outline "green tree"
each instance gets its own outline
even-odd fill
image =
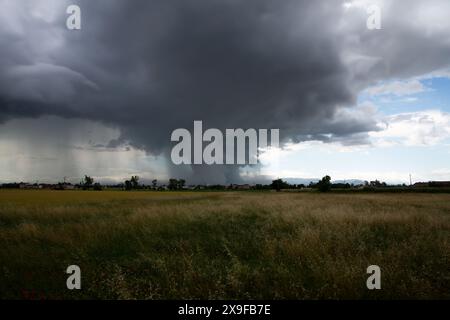
[[[178,181],[179,180],[171,178],[173,179],[169,179],[169,183],[168,186],[169,190],[177,190],[178,188]]]
[[[90,189],[92,186],[94,182],[94,179],[92,177],[85,175],[84,179],[82,181],[82,185],[84,190]]]
[[[157,188],[157,181],[158,183],[157,179],[153,179],[155,180],[152,180],[152,184],[154,190],[155,189]]]
[[[281,179],[277,179],[272,181],[271,188],[274,189],[278,192],[285,188],[287,188],[289,185]]]
[[[327,175],[328,176],[323,177],[322,180],[317,183],[317,186],[320,192],[329,192],[331,189],[332,184],[331,183],[331,177]]]
[[[130,180],[126,180],[125,183],[125,190],[132,190],[133,185],[132,184]]]
[[[103,189],[100,183],[94,183],[93,185],[93,189],[96,191],[101,191]]]
[[[139,186],[139,176],[132,176],[130,180],[133,189],[137,189]]]

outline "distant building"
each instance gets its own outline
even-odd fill
[[[72,183],[59,183],[55,185],[52,185],[52,189],[59,190],[73,190],[77,187],[76,186],[71,184]]]
[[[54,186],[51,184],[40,184],[40,189],[53,189]]]
[[[65,183],[64,185],[63,183],[63,189],[66,190],[74,190],[75,188],[75,186],[69,183]]]
[[[426,187],[439,188],[450,188],[450,181],[432,181],[428,182],[419,182],[414,184],[413,187],[417,187],[422,188]]]
[[[240,185],[234,184],[232,185],[232,189],[239,190],[249,190],[251,189],[251,185],[247,184]]]
[[[433,182],[429,182],[429,186],[432,187],[450,187],[450,181],[431,181]]]
[[[40,185],[36,184],[24,183],[20,183],[19,186],[20,189],[41,189]]]
[[[421,188],[425,187],[429,187],[429,183],[427,182],[418,182],[414,184],[413,187],[417,187]]]

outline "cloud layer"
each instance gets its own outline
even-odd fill
[[[295,141],[313,140],[340,141],[344,144],[364,144],[369,132],[379,130],[370,110],[355,108],[357,95],[362,90],[381,81],[418,76],[448,67],[450,63],[450,22],[441,12],[450,12],[449,1],[374,1],[382,7],[383,30],[371,31],[366,29],[365,1],[316,1],[234,0],[154,1],[89,0],[67,1],[46,0],[26,1],[0,0],[0,121],[24,117],[38,117],[48,115],[97,121],[120,130],[120,137],[111,141],[111,146],[126,143],[154,154],[167,154],[170,147],[170,132],[179,127],[191,128],[194,120],[202,120],[205,126],[221,128],[279,128],[283,138]],[[230,181],[239,178],[234,168],[195,167],[189,168],[171,168],[176,174],[207,178],[214,182]],[[82,12],[82,31],[70,31],[65,28],[65,8],[72,3],[80,5]],[[376,92],[381,93],[398,89],[382,87]]]

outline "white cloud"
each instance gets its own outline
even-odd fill
[[[438,110],[424,110],[424,111],[396,114],[382,117],[378,123],[379,131],[373,131],[368,134],[369,139],[367,144],[363,144],[347,145],[338,140],[330,140],[329,142],[317,141],[305,141],[297,143],[291,143],[284,146],[283,149],[273,149],[263,154],[260,159],[263,164],[279,163],[280,159],[287,157],[300,151],[313,150],[320,150],[329,154],[354,152],[363,153],[368,152],[371,148],[384,147],[407,146],[433,146],[439,144],[444,144],[447,139],[450,139],[450,113],[445,112]],[[380,117],[377,113],[376,117]]]
[[[414,80],[402,81],[395,81],[368,88],[367,91],[369,95],[375,96],[382,95],[386,95],[405,96],[420,93],[428,90],[428,88],[423,85],[418,79],[412,79]]]
[[[416,78],[419,80],[427,80],[435,78],[446,78],[450,79],[450,69],[442,69],[424,75]]]
[[[347,1],[342,4],[343,8],[347,10],[349,9],[356,8],[366,8],[370,6],[371,5],[376,5],[380,6],[383,2],[384,1],[376,0],[353,0],[351,1]]]
[[[450,114],[439,110],[423,110],[425,111],[397,114],[385,117],[379,124],[384,130],[369,133],[375,145],[382,146],[400,145],[415,146],[422,146],[435,145],[442,142],[450,137]]]

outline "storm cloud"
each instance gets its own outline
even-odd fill
[[[383,80],[398,79],[421,75],[448,67],[450,63],[450,47],[449,20],[442,17],[442,12],[450,12],[449,1],[371,1],[382,6],[382,30],[367,30],[366,1],[236,0],[147,1],[101,0],[59,1],[55,0],[19,1],[0,0],[0,121],[22,118],[50,116],[96,121],[120,130],[120,137],[110,140],[110,147],[126,144],[153,154],[167,155],[171,147],[170,134],[176,128],[191,128],[194,120],[202,120],[205,127],[226,128],[279,128],[283,140],[299,141],[313,139],[351,144],[367,143],[368,132],[379,130],[371,110],[357,107],[357,96],[360,91]],[[235,168],[193,166],[188,168],[173,167],[168,163],[174,175],[208,177],[211,182],[235,181],[240,177]],[[70,3],[80,5],[82,12],[82,30],[70,31],[65,28],[66,8]]]

